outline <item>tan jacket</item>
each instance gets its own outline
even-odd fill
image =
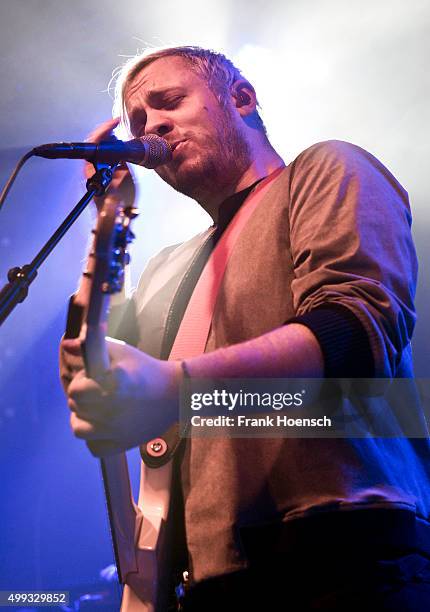
[[[412,375],[410,342],[415,320],[413,303],[417,266],[410,230],[410,211],[406,192],[380,162],[359,147],[338,141],[330,141],[309,147],[280,174],[242,232],[230,259],[218,298],[206,352],[256,337],[320,306],[337,303],[351,310],[365,328],[370,342],[377,377],[408,377]],[[426,519],[430,514],[430,454],[427,440],[387,439],[215,439],[189,440],[182,467],[187,543],[195,581],[246,567],[246,561],[240,545],[240,526],[292,519],[316,512],[349,510],[357,508],[406,508]],[[184,244],[165,249],[148,264],[135,294],[137,346],[155,356],[160,356],[163,334],[171,314],[171,302],[206,233]],[[204,376],[206,372],[193,369],[191,376]]]

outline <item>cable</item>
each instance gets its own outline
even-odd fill
[[[33,150],[28,151],[19,161],[15,168],[11,174],[3,190],[0,195],[0,211],[9,192],[19,172],[24,164],[30,157],[34,155]]]

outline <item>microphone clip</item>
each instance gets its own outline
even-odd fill
[[[95,190],[95,197],[98,197],[104,195],[106,189],[110,183],[112,179],[113,174],[117,167],[118,167],[119,163],[108,165],[110,164],[106,164],[97,162],[92,162],[95,169],[95,173],[86,181],[86,187],[88,191]]]

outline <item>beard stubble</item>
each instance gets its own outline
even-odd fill
[[[192,198],[201,203],[217,194],[226,193],[226,197],[233,193],[238,182],[251,163],[251,148],[245,137],[235,124],[232,112],[228,107],[223,109],[220,106],[219,113],[212,119],[215,127],[214,137],[202,145],[202,156],[193,162],[188,158],[184,168],[181,172],[182,161],[175,170],[173,161],[171,172],[163,172],[160,167],[160,176],[177,191]]]

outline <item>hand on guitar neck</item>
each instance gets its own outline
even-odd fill
[[[110,369],[101,380],[95,380],[86,376],[83,369],[77,372],[67,387],[68,405],[71,411],[70,423],[75,435],[88,441],[90,450],[99,456],[110,455],[142,444],[148,440],[162,435],[173,423],[178,421],[179,401],[179,387],[182,376],[181,362],[168,362],[155,359],[127,344],[107,338],[106,341],[110,359]],[[61,349],[66,360],[78,360],[81,356],[81,345],[79,339],[62,340]]]

